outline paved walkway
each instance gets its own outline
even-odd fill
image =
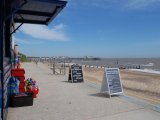
[[[40,63],[36,66],[35,64],[31,63],[22,64],[26,71],[26,78],[31,77],[37,80],[38,84],[40,88],[40,92],[38,98],[34,99],[34,105],[30,107],[9,108],[8,120],[160,120],[160,113],[143,106],[137,105],[126,100],[120,97],[116,97],[108,98],[104,95],[99,93],[94,87],[88,86],[86,82],[82,83],[76,83],[72,84],[67,82],[67,76],[51,75],[52,71],[47,68],[47,67]]]

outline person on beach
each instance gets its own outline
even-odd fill
[[[35,63],[37,67],[38,65],[38,60],[35,60]]]

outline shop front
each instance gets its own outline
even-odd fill
[[[0,120],[6,120],[7,118],[8,110],[8,106],[10,95],[10,84],[9,84],[11,77],[11,71],[14,67],[14,56],[12,46],[12,36],[22,25],[26,23],[31,24],[39,24],[48,25],[61,11],[66,5],[67,3],[66,1],[52,0],[1,0],[0,3],[0,116]],[[19,27],[15,27],[15,23],[19,23]]]

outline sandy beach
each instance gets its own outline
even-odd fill
[[[160,104],[160,74],[148,73],[147,73],[140,71],[134,71],[126,69],[121,69],[120,72],[122,82],[124,91],[124,94],[138,98],[145,100],[154,104]],[[103,78],[104,72],[104,68],[89,67],[85,67],[83,66],[84,81],[85,80],[91,82],[99,86],[100,88]],[[69,68],[67,65],[66,70],[66,74],[68,74]],[[45,65],[51,68],[53,67],[49,65],[51,64],[47,64]],[[69,66],[73,64],[72,62]]]
[[[149,101],[149,102],[159,104],[160,102],[160,75],[156,74],[146,73],[136,71],[124,70],[120,70],[121,77],[124,90],[124,94],[131,96],[132,96]],[[97,84],[101,84],[103,78],[104,70],[103,68],[84,68],[83,71],[84,75],[84,79]]]

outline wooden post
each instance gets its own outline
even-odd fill
[[[61,67],[60,69],[60,75],[61,73]]]
[[[55,64],[53,62],[53,74],[55,74]]]
[[[65,67],[66,69],[65,60],[64,62],[64,76],[65,74],[65,69],[66,71]]]

